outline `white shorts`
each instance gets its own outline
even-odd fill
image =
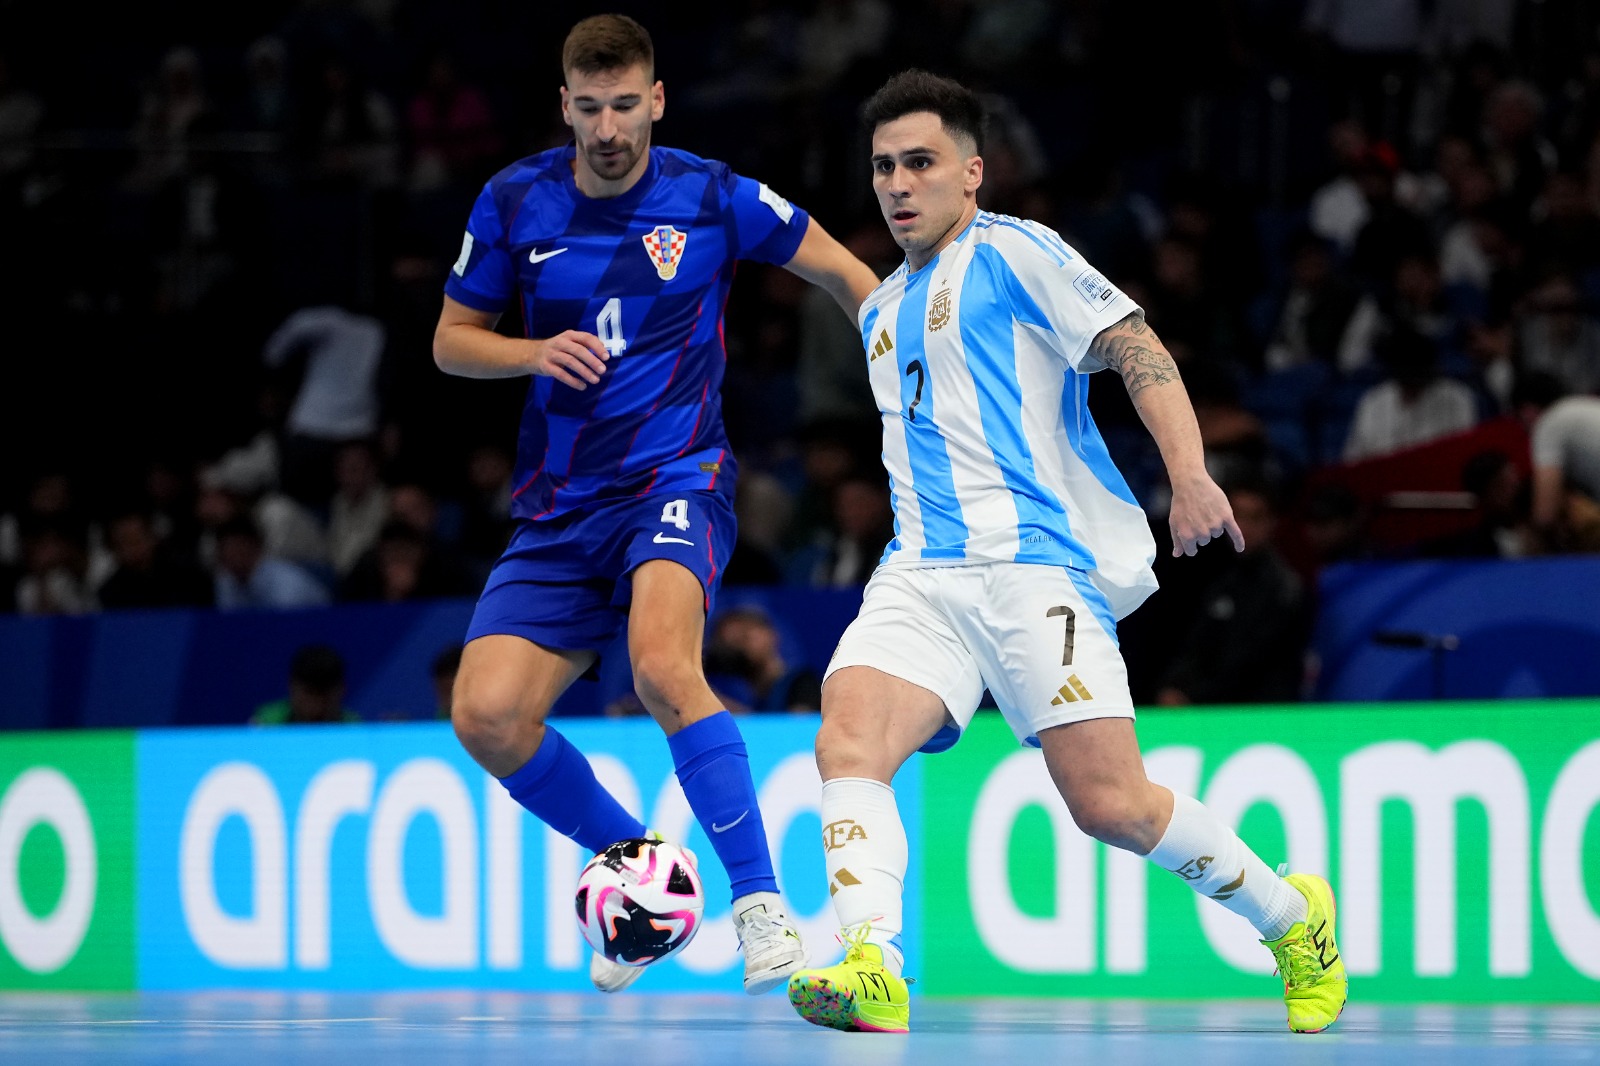
[[[843,634],[825,676],[848,666],[869,666],[936,693],[944,702],[951,723],[921,750],[934,752],[951,746],[970,722],[987,687],[1019,741],[1037,746],[1037,733],[1052,726],[1105,717],[1135,717],[1124,663],[1115,639],[1115,622],[1104,596],[1081,571],[1045,565],[997,562],[957,566],[920,568],[880,567],[866,586],[862,609]]]

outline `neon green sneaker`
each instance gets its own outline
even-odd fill
[[[1339,1017],[1347,1001],[1347,973],[1335,941],[1336,904],[1331,888],[1324,878],[1306,874],[1289,874],[1284,879],[1307,898],[1308,908],[1306,921],[1297,923],[1280,939],[1263,942],[1275,956],[1283,983],[1289,1030],[1299,1033],[1315,1033],[1323,1031]]]
[[[800,970],[791,976],[788,983],[788,998],[802,1018],[816,1025],[847,1031],[886,1032],[903,1033],[909,1030],[909,982],[897,976],[884,966],[881,947],[865,941],[871,925],[863,923],[841,935],[847,949],[844,961],[832,967]]]

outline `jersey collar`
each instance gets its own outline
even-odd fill
[[[559,169],[565,190],[579,209],[587,209],[607,213],[630,210],[644,198],[655,183],[661,168],[657,149],[653,144],[648,151],[648,161],[646,170],[629,190],[617,197],[603,198],[589,197],[578,188],[573,170],[576,153],[576,142],[569,142],[562,154],[562,163]]]

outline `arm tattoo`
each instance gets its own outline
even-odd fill
[[[1089,353],[1120,374],[1131,397],[1145,388],[1179,380],[1179,374],[1170,354],[1144,321],[1142,313],[1135,311],[1098,334],[1090,345]]]

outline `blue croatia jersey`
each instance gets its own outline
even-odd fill
[[[736,468],[727,443],[719,402],[726,357],[723,339],[723,310],[739,258],[785,265],[793,257],[808,227],[808,215],[761,184],[735,174],[724,164],[667,148],[651,148],[646,173],[618,198],[592,199],[578,191],[573,175],[574,146],[570,145],[523,159],[498,173],[485,185],[472,211],[459,258],[444,288],[452,299],[480,311],[501,312],[518,297],[526,336],[545,339],[570,329],[596,334],[612,356],[599,384],[580,391],[541,375],[530,384],[520,428],[512,514],[520,519],[547,520],[589,503],[659,492],[712,489],[732,499]]]

